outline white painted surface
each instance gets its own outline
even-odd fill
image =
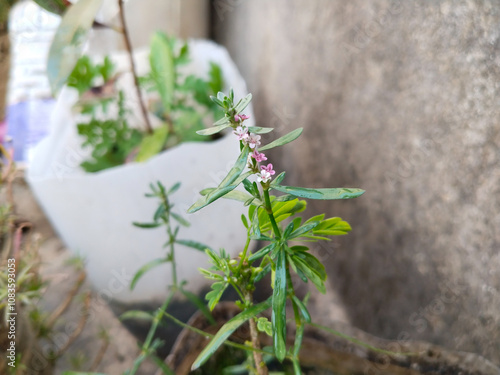
[[[110,298],[126,302],[135,302],[162,299],[171,280],[170,265],[162,266],[148,273],[139,283],[133,292],[119,287],[120,283],[128,282],[139,268],[153,259],[164,256],[166,250],[161,247],[168,240],[163,229],[144,230],[132,226],[133,221],[150,222],[157,204],[153,199],[145,198],[149,183],[159,180],[167,187],[181,180],[183,188],[173,196],[176,212],[181,214],[191,222],[191,228],[181,229],[179,237],[202,242],[217,250],[222,247],[234,255],[241,251],[245,241],[246,231],[239,219],[244,210],[241,203],[222,199],[193,215],[185,214],[186,209],[199,197],[198,192],[204,188],[216,186],[228,172],[239,153],[238,141],[231,135],[216,142],[204,143],[184,143],[143,163],[131,163],[93,174],[84,173],[78,165],[85,159],[87,152],[80,147],[81,142],[76,133],[76,119],[71,110],[72,105],[76,99],[70,89],[65,88],[59,97],[52,124],[52,134],[37,146],[34,158],[27,173],[27,179],[41,205],[68,248],[86,258],[88,275],[95,288]],[[246,95],[247,91],[245,83],[224,48],[208,41],[191,41],[191,55],[193,62],[189,69],[197,70],[202,75],[208,71],[210,60],[221,64],[228,87],[233,87],[238,97]],[[206,282],[196,268],[209,266],[204,253],[179,246],[177,252],[179,278],[189,280],[190,290],[199,290]],[[145,69],[148,54],[143,52],[137,57],[139,69]],[[128,79],[127,96],[134,93]],[[252,110],[250,106],[245,112],[252,116]],[[127,75],[121,80],[127,85]],[[253,126],[253,117],[247,125]]]

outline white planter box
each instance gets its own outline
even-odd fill
[[[129,290],[130,281],[137,270],[147,262],[164,256],[167,250],[162,247],[168,239],[164,229],[141,229],[133,226],[131,222],[151,222],[157,203],[156,199],[143,197],[149,190],[149,183],[159,180],[168,188],[178,181],[182,183],[181,189],[172,196],[174,211],[182,215],[191,222],[191,227],[180,229],[179,238],[196,240],[217,249],[222,247],[234,255],[241,251],[245,241],[246,231],[239,219],[244,210],[241,203],[223,199],[192,215],[185,214],[186,210],[199,196],[199,191],[204,188],[216,186],[231,167],[239,153],[239,146],[235,136],[229,135],[215,142],[195,143],[185,143],[160,154],[143,163],[132,163],[91,174],[85,173],[78,165],[87,158],[88,151],[81,148],[81,141],[76,132],[76,120],[70,109],[76,98],[66,89],[60,94],[54,115],[51,135],[37,146],[27,173],[27,179],[35,195],[55,228],[70,250],[86,258],[86,267],[89,279],[103,298],[131,303],[163,299],[171,281],[170,264],[163,265],[147,273],[139,282],[133,292]],[[241,97],[247,94],[246,86],[225,49],[211,42],[203,41],[193,41],[190,46],[193,63],[188,69],[201,70],[199,76],[208,70],[210,60],[221,64],[227,86],[233,87],[237,96]],[[179,279],[189,281],[189,290],[198,290],[206,283],[196,268],[208,266],[206,255],[200,251],[178,246],[176,252]],[[139,66],[144,68],[147,54],[143,53],[142,58],[137,58]],[[252,110],[250,106],[245,112],[252,116]]]

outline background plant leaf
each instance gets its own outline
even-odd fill
[[[56,95],[66,82],[82,52],[86,36],[92,25],[95,17],[102,3],[102,0],[81,0],[69,7],[64,15],[58,28],[54,36],[49,52],[47,67],[47,74],[53,95]]]
[[[151,68],[151,77],[152,77],[162,102],[164,112],[169,113],[171,109],[174,99],[174,91],[176,78],[174,62],[174,57],[171,42],[165,34],[161,32],[158,32],[153,35],[151,42],[150,64]]]
[[[163,148],[166,142],[168,135],[169,131],[167,126],[162,126],[155,129],[152,134],[149,134],[143,137],[141,143],[140,143],[138,152],[135,158],[135,160],[139,162],[143,162],[158,154]]]
[[[69,6],[68,1],[60,0],[34,0],[35,4],[36,3],[41,7],[49,12],[59,15],[62,15],[70,5]]]

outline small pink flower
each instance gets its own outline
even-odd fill
[[[274,175],[275,173],[274,169],[273,171],[273,165],[271,163],[266,166],[261,166],[261,171],[264,170],[270,174],[270,175]]]
[[[238,140],[242,140],[246,142],[248,140],[249,136],[248,130],[245,127],[239,126],[232,132],[237,136]]]
[[[253,149],[260,145],[262,143],[260,142],[261,136],[256,134],[250,133],[250,134],[248,137],[247,142],[250,148]]]
[[[258,162],[261,162],[267,160],[267,158],[264,153],[259,153],[256,149],[252,152],[251,156]]]
[[[271,176],[275,174],[272,164],[268,164],[268,166],[261,166],[261,170],[260,173],[257,174],[257,181],[260,182],[267,183],[271,178]]]
[[[234,121],[237,122],[243,121],[249,119],[249,116],[248,116],[244,114],[239,114],[238,116],[238,114],[234,116]]]

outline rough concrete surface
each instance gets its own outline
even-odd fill
[[[317,0],[311,1],[215,0],[213,6],[218,41],[226,45],[247,81],[253,95],[258,126],[275,126],[281,134],[300,126],[306,128],[300,141],[274,153],[271,160],[278,171],[288,170],[285,184],[314,187],[344,186],[366,188],[366,195],[352,201],[310,202],[310,214],[324,211],[348,220],[354,229],[349,236],[316,249],[329,271],[330,286],[338,292],[354,325],[380,337],[404,340],[425,340],[456,350],[476,352],[500,365],[500,230],[500,108],[499,104],[500,60],[500,3],[492,1],[365,1]]]

